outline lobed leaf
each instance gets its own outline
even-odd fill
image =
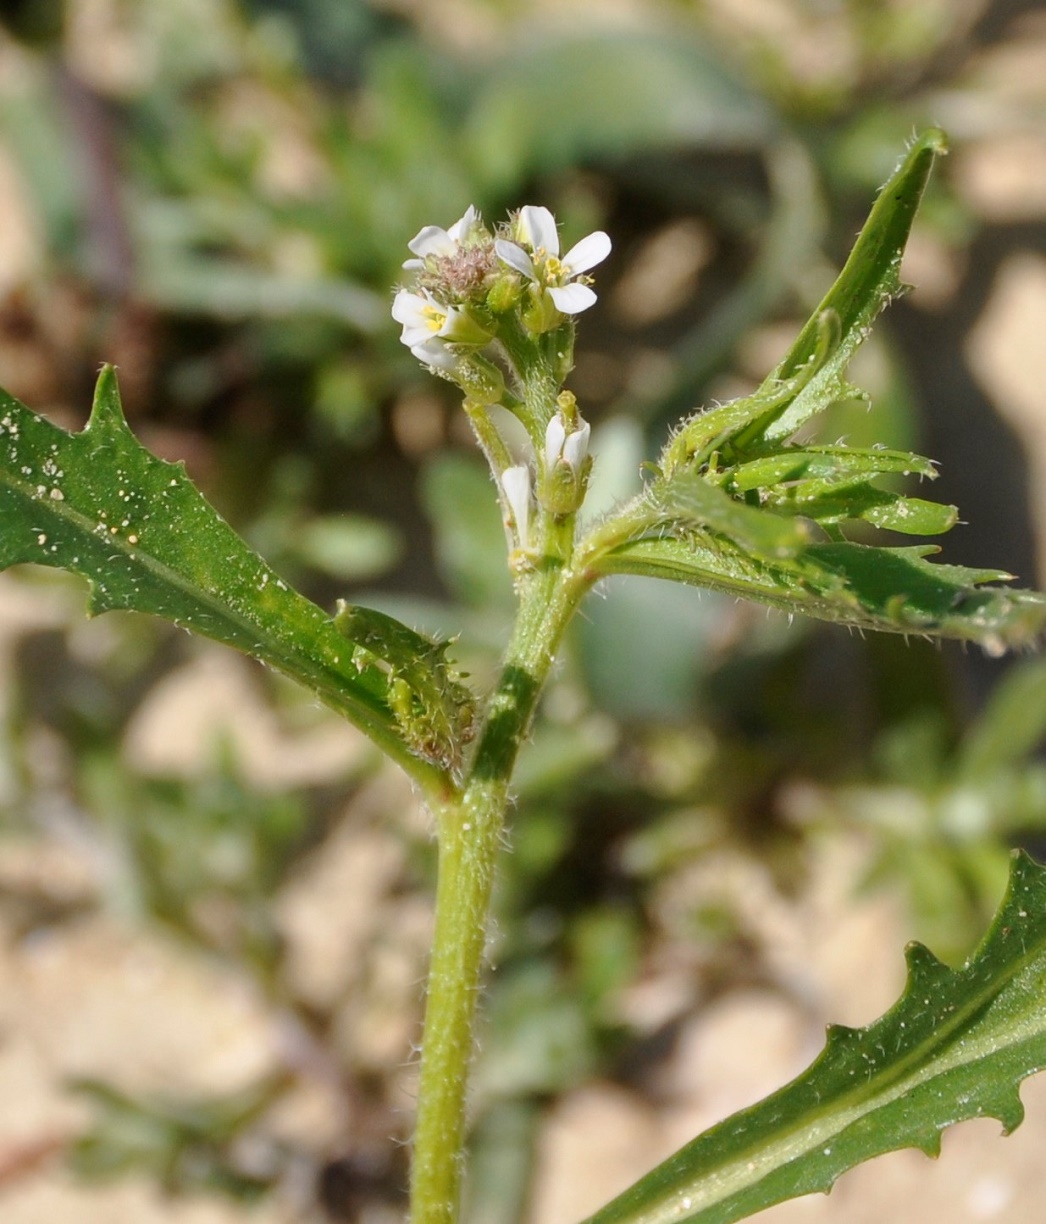
[[[696,530],[668,536],[653,529],[599,553],[590,564],[596,576],[623,573],[665,578],[746,597],[792,613],[799,613],[857,628],[976,641],[992,654],[1031,643],[1046,624],[1046,597],[1037,592],[982,585],[1008,579],[1005,573],[930,563],[923,557],[938,550],[932,545],[884,549],[847,542],[808,544],[789,557],[763,558],[716,533]]]
[[[920,944],[907,948],[908,979],[902,997],[887,1014],[863,1029],[830,1026],[825,1050],[807,1071],[771,1096],[705,1132],[587,1220],[585,1224],[729,1224],[784,1200],[830,1189],[841,1173],[875,1156],[908,1146],[936,1156],[943,1129],[967,1119],[987,1116],[999,1119],[1008,1134],[1024,1119],[1017,1085],[1046,1064],[1046,871],[1021,852],[1014,857],[1007,894],[982,945],[960,970],[950,970]]]
[[[988,585],[1010,579],[1006,574],[935,565],[923,559],[935,548],[874,548],[845,541],[842,527],[855,521],[909,535],[929,536],[948,531],[957,522],[957,508],[879,487],[878,479],[899,474],[935,478],[933,462],[909,452],[789,443],[788,438],[813,415],[840,399],[862,394],[843,379],[847,364],[881,309],[902,289],[897,270],[934,158],[945,150],[944,136],[934,129],[918,139],[879,196],[842,272],[781,363],[754,394],[689,417],[665,447],[655,476],[642,493],[594,528],[578,549],[582,571],[593,577],[617,573],[655,576],[734,593],[779,607],[856,627],[979,641],[990,653],[1031,641],[1046,622],[1046,596]]]
[[[784,442],[814,415],[841,399],[862,395],[844,380],[845,369],[882,309],[903,290],[898,271],[915,215],[936,156],[947,150],[944,134],[933,128],[915,141],[901,165],[881,191],[841,273],[788,352],[753,395],[690,418],[670,442],[662,458],[662,470],[667,477],[685,462],[706,463],[712,448],[725,450],[728,460],[740,462],[772,444]]]
[[[114,369],[106,366],[99,377],[90,421],[82,432],[70,436],[0,391],[0,568],[27,562],[68,569],[89,580],[88,613],[93,615],[118,608],[150,613],[244,651],[309,687],[324,701],[366,732],[428,789],[444,787],[447,750],[442,745],[427,756],[403,734],[390,697],[390,666],[382,660],[382,635],[372,632],[361,655],[330,616],[292,589],[240,539],[190,482],[182,465],[165,462],[147,452],[132,435],[124,419]],[[399,640],[394,645],[400,662],[405,648]]]

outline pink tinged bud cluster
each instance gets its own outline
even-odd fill
[[[514,230],[515,242],[502,239],[496,240],[495,249],[498,257],[532,284],[537,292],[543,296],[547,295],[562,314],[575,315],[591,307],[597,299],[584,274],[607,258],[611,249],[611,239],[602,231],[596,231],[578,242],[561,259],[558,230],[553,215],[547,208],[527,205],[519,211]]]

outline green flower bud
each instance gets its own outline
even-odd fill
[[[522,294],[522,287],[521,278],[516,273],[505,273],[498,276],[489,291],[487,298],[487,306],[496,315],[503,314],[515,307],[519,301]]]
[[[483,406],[499,403],[505,394],[506,388],[501,370],[492,362],[478,354],[470,354],[461,358],[453,376],[455,380],[472,401]]]
[[[564,317],[549,295],[537,292],[532,287],[526,296],[521,316],[524,325],[528,331],[535,335],[539,335],[551,330],[563,321]]]

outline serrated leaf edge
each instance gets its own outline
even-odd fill
[[[1033,903],[1032,890],[1037,887],[1046,901],[1046,869],[1020,850],[1013,857],[1007,892],[983,941],[961,968],[952,971],[920,943],[906,947],[906,984],[897,1002],[878,1019],[861,1028],[829,1024],[825,1047],[808,1069],[776,1093],[710,1129],[665,1161],[647,1177],[670,1176],[678,1165],[677,1186],[659,1193],[655,1202],[629,1209],[646,1178],[589,1218],[583,1224],[728,1224],[785,1199],[830,1190],[842,1173],[874,1156],[913,1147],[932,1157],[939,1155],[942,1133],[959,1122],[982,1117],[995,1117],[1009,1135],[1025,1117],[1018,1086],[1046,1065],[1046,1020],[1041,1031],[1040,1053],[1004,1082],[985,1077],[970,1094],[942,1107],[943,1119],[928,1124],[918,1121],[905,1139],[883,1143],[872,1138],[862,1156],[844,1163],[832,1162],[833,1146],[846,1131],[885,1106],[932,1083],[958,1066],[968,1066],[1005,1048],[1007,1031],[1013,1034],[1011,1045],[1020,1045],[1019,1025],[996,1027],[973,1042],[955,1039],[1037,960],[1046,959],[1046,906]],[[934,1040],[930,1056],[916,1043],[910,1057],[891,1064],[886,1086],[876,1089],[874,1099],[835,1110],[826,1101],[824,1122],[798,1120],[778,1140],[747,1148],[740,1142],[732,1158],[722,1159],[702,1177],[687,1177],[687,1165],[697,1162],[696,1149],[734,1133],[740,1136],[767,1110],[784,1110],[788,1097],[802,1092],[837,1059],[852,1056],[859,1045],[885,1051],[913,1018],[913,1003],[920,998],[933,1020]],[[724,1210],[724,1204],[788,1167],[789,1162],[819,1151],[824,1158],[820,1175],[798,1171],[786,1191],[739,1211]],[[1022,954],[1009,955],[1001,971],[993,971],[991,958],[1007,954],[1006,945],[1016,938],[1024,938]],[[1021,934],[1029,921],[1038,923],[1035,941]],[[925,1061],[925,1071],[913,1075],[910,1066]],[[733,1165],[739,1172],[727,1178],[722,1169]]]

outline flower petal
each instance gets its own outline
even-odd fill
[[[548,255],[559,256],[559,234],[553,214],[545,207],[527,205],[520,210],[518,221],[519,233],[535,252],[542,248]]]
[[[535,280],[536,276],[533,263],[530,257],[521,247],[514,243],[500,239],[495,242],[495,252],[501,260],[530,280]]]
[[[567,437],[565,422],[561,414],[557,412],[550,420],[546,430],[545,439],[545,459],[546,469],[551,471],[562,456],[565,442]]]
[[[439,339],[431,338],[411,346],[411,352],[420,361],[431,369],[438,370],[451,374],[457,369],[458,359]]]
[[[525,465],[518,465],[507,468],[501,475],[500,481],[504,498],[520,547],[524,549],[528,548],[531,486],[529,467]]]
[[[605,260],[611,251],[611,240],[605,232],[597,231],[582,239],[572,247],[562,261],[572,276],[585,272]]]
[[[595,292],[587,286],[576,283],[572,283],[561,287],[552,287],[547,290],[558,310],[565,314],[572,315],[582,312],[592,306],[598,298]]]
[[[469,233],[478,219],[478,215],[474,206],[470,205],[462,217],[449,228],[447,235],[455,244],[459,244]]]
[[[400,289],[395,295],[391,310],[394,320],[405,325],[417,325],[424,317],[424,313],[428,303],[425,298],[418,294],[405,289]]]
[[[393,318],[402,325],[401,342],[410,347],[432,338],[433,334],[439,332],[446,323],[445,312],[426,292],[416,293],[402,288],[395,296],[392,307]]]
[[[442,227],[431,225],[425,227],[407,244],[409,250],[419,257],[453,255],[456,249],[457,244],[454,238]]]
[[[447,307],[443,320],[436,334],[447,341],[475,345],[483,345],[492,338],[491,334],[470,312],[453,307]]]
[[[567,435],[562,451],[562,457],[575,473],[579,473],[587,456],[590,435],[591,431],[589,423],[579,419],[579,428]]]

